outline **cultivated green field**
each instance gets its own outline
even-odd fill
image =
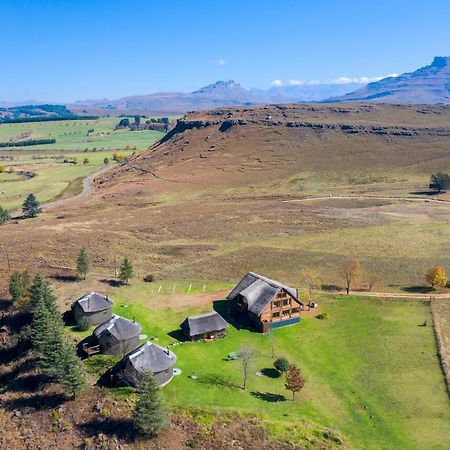
[[[370,299],[366,298],[323,296],[320,300],[320,311],[329,313],[329,320],[319,320],[312,316],[305,317],[300,325],[279,329],[274,332],[276,354],[287,358],[301,368],[308,383],[293,404],[281,378],[274,376],[271,354],[271,338],[248,330],[229,327],[228,336],[215,342],[184,343],[179,331],[179,325],[187,315],[204,311],[209,306],[185,307],[175,306],[180,295],[186,296],[189,283],[176,283],[176,294],[171,297],[174,281],[114,289],[109,292],[115,301],[115,313],[137,319],[149,339],[157,338],[160,345],[170,345],[178,359],[176,366],[183,371],[162,391],[173,407],[198,408],[213,412],[257,413],[270,424],[274,433],[307,445],[308,435],[326,427],[338,430],[353,449],[447,449],[450,439],[448,398],[438,360],[428,304],[419,300]],[[240,361],[225,361],[226,355],[243,347],[255,349],[260,354],[255,362],[247,391],[241,391],[242,379]],[[226,301],[218,299],[213,306],[225,316],[227,310]],[[203,283],[196,283],[191,289],[193,301],[203,290]],[[231,286],[223,283],[207,284],[207,291],[215,291]],[[88,360],[91,367],[101,367],[101,357]],[[262,371],[263,376],[256,376],[256,371]],[[189,378],[194,372],[198,379]],[[420,326],[427,320],[429,326]],[[111,364],[110,357],[103,361]],[[159,284],[163,288],[158,295]]]
[[[29,193],[35,193],[42,204],[66,193],[68,197],[82,191],[82,178],[104,166],[104,159],[108,158],[112,164],[112,153],[118,153],[125,156],[144,150],[164,135],[156,131],[143,131],[113,130],[120,118],[101,118],[97,120],[87,120],[4,124],[0,124],[0,141],[52,138],[57,139],[55,144],[5,148],[0,149],[0,162],[5,168],[5,172],[0,175],[0,205],[8,209],[18,208]],[[21,175],[22,172],[31,172],[35,176],[29,179]],[[77,164],[63,161],[76,159]],[[16,173],[6,173],[13,167]],[[86,157],[88,162],[82,163]]]

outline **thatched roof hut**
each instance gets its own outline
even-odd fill
[[[117,383],[134,386],[138,386],[146,372],[151,372],[159,386],[163,386],[169,382],[173,376],[173,367],[176,362],[176,357],[174,353],[151,342],[146,342],[139,347],[125,356],[115,367],[112,372],[112,376],[116,384]]]
[[[137,322],[115,315],[111,319],[100,325],[94,330],[93,334],[100,346],[101,353],[116,355],[123,355],[133,350],[139,346],[140,342],[139,336],[141,332],[142,328]]]
[[[98,325],[104,323],[112,317],[112,308],[113,302],[105,295],[95,292],[91,292],[76,300],[71,306],[73,313],[75,322],[78,323],[85,318],[90,325]]]
[[[189,316],[181,325],[181,327],[186,336],[193,340],[204,339],[213,339],[219,337],[223,337],[228,324],[217,312],[213,311],[204,314],[193,316]]]

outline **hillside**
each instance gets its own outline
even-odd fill
[[[44,120],[62,118],[60,119],[76,118],[75,114],[67,109],[65,105],[52,105],[48,104],[38,105],[35,104],[31,105],[25,105],[5,107],[0,107],[0,123],[17,122],[25,122],[35,120]]]
[[[450,57],[435,57],[432,63],[413,72],[409,73],[405,73],[397,77],[389,77],[377,82],[371,83],[364,87],[349,94],[338,97],[331,98],[330,102],[362,102],[366,101],[405,104],[436,104],[441,103],[446,104],[450,104]]]

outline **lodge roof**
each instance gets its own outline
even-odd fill
[[[135,350],[127,355],[126,357],[137,372],[142,373],[150,371],[154,373],[160,372],[168,369],[176,363],[176,357],[174,353],[155,344],[147,341]]]
[[[108,297],[96,292],[91,292],[76,300],[72,305],[72,309],[77,303],[85,313],[97,312],[106,310],[110,308],[113,303]]]
[[[228,300],[235,300],[240,295],[247,300],[248,310],[254,314],[259,315],[269,303],[274,296],[282,289],[286,291],[301,304],[297,297],[296,289],[274,280],[265,277],[249,271],[241,280],[236,287],[232,290],[228,296]]]
[[[212,311],[204,314],[193,316],[188,316],[181,326],[187,330],[189,336],[194,336],[206,333],[225,329],[228,325],[226,321],[216,312]]]
[[[93,334],[97,339],[101,336],[107,333],[111,335],[115,338],[120,341],[125,341],[139,335],[142,329],[139,323],[122,317],[115,314],[113,317],[104,323],[95,328]]]

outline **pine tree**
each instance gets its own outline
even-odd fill
[[[85,377],[86,377],[83,365],[81,361],[77,356],[75,350],[67,341],[63,341],[61,348],[61,352],[57,355],[58,365],[56,372],[56,377],[58,382],[61,386],[66,394],[74,398],[78,392],[80,392],[85,386]]]
[[[133,268],[131,263],[127,257],[125,257],[122,262],[120,268],[119,275],[119,279],[120,279],[122,283],[127,284],[129,283],[129,279],[134,277],[133,270]]]
[[[138,396],[134,412],[134,426],[143,434],[150,437],[155,436],[167,425],[168,417],[168,413],[165,404],[164,404],[156,382],[151,372],[147,372],[144,376],[138,394]]]
[[[83,246],[80,250],[77,260],[77,271],[84,276],[85,280],[87,275],[91,269],[91,260],[85,248]]]
[[[40,204],[35,195],[31,193],[31,194],[28,195],[23,204],[22,209],[23,212],[26,217],[35,217],[41,212],[41,208]]]
[[[16,303],[21,299],[22,295],[22,290],[20,277],[20,273],[16,271],[14,271],[11,276],[10,279],[9,286],[9,290],[13,303]]]
[[[7,210],[1,207],[0,208],[0,226],[11,219],[11,216]]]

